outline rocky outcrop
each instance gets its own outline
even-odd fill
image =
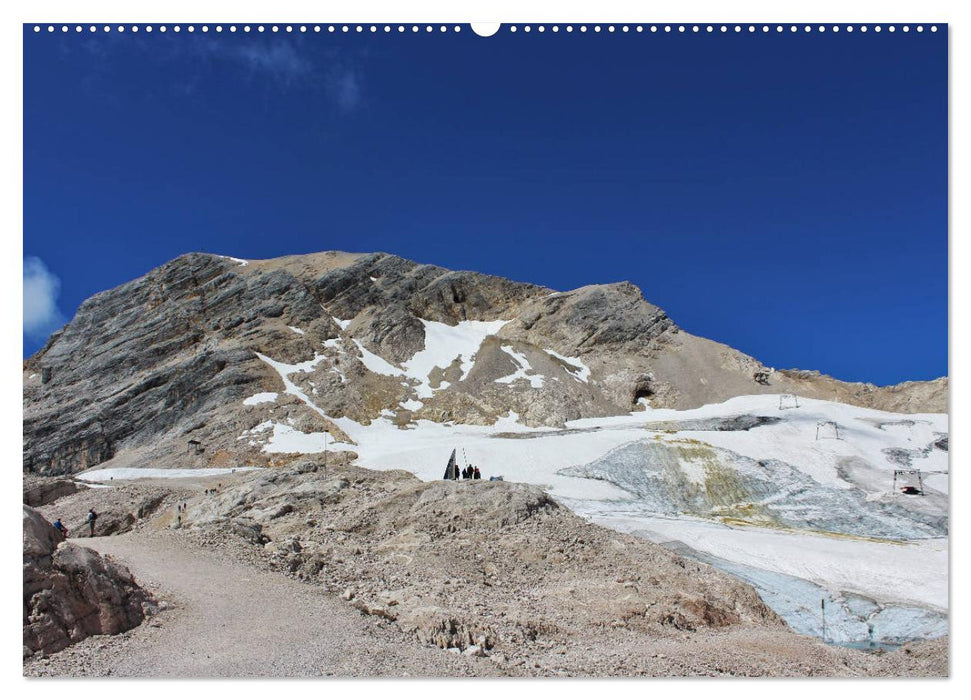
[[[139,587],[125,567],[88,549],[65,541],[62,535],[34,509],[24,505],[23,510],[23,636],[24,654],[56,652],[91,635],[116,634],[137,626],[155,607],[149,594]]]
[[[627,282],[616,284],[586,286],[571,292],[551,293],[522,306],[517,321],[503,329],[503,335],[527,341],[539,347],[551,347],[571,353],[600,352],[649,352],[654,344],[665,332],[677,329],[663,310],[647,302],[638,288]]]
[[[829,398],[844,402],[890,412],[909,414],[920,413],[949,413],[949,384],[947,376],[929,381],[910,381],[888,386],[877,386],[870,383],[844,382],[822,374],[817,371],[795,370],[782,370],[778,373],[791,382],[792,393],[803,393],[822,398],[829,392]]]
[[[769,370],[756,360],[726,346],[681,331],[663,310],[645,300],[639,289],[630,283],[595,285],[563,292],[468,271],[452,271],[381,253],[361,255],[331,252],[244,263],[215,255],[187,254],[123,286],[97,294],[83,303],[70,323],[24,364],[23,470],[42,475],[69,475],[110,460],[119,467],[162,459],[173,466],[282,465],[294,460],[295,454],[267,450],[253,429],[271,422],[307,434],[329,433],[335,442],[354,447],[335,421],[345,417],[363,423],[388,415],[401,427],[419,419],[489,425],[513,411],[525,425],[556,427],[571,419],[622,414],[642,406],[689,408],[751,393],[790,393],[906,412],[946,410],[947,381],[917,382],[885,388],[840,382],[817,374]],[[467,321],[494,322],[497,328],[469,356],[444,358],[424,377],[406,377],[405,364],[428,346],[429,321],[451,327]],[[275,362],[302,366],[285,382],[260,355]],[[245,404],[244,399],[261,393],[277,396],[270,403]]]
[[[87,539],[93,535],[87,521],[88,510],[93,509],[98,513],[93,537],[103,537],[117,535],[140,529],[159,514],[177,514],[176,505],[182,503],[193,491],[178,486],[156,485],[142,481],[105,488],[86,488],[37,509],[46,519],[52,522],[58,518],[68,528],[72,537]]]
[[[48,479],[43,477],[26,480],[23,487],[23,503],[34,508],[49,504],[63,497],[74,494],[88,487],[68,479]]]
[[[308,461],[268,473],[247,475],[218,492],[190,499],[180,527],[205,536],[238,538],[262,551],[276,568],[300,579],[326,585],[363,613],[392,623],[426,643],[475,655],[568,639],[578,629],[609,629],[663,636],[705,629],[754,626],[782,629],[784,623],[762,603],[753,589],[708,566],[680,558],[660,546],[587,523],[532,485],[504,482],[421,482],[403,471],[375,472],[354,467],[327,467]]]

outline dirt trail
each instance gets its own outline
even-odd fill
[[[127,565],[140,583],[174,607],[134,631],[125,644],[91,642],[76,651],[85,655],[84,675],[138,676],[142,677],[339,676],[452,676],[475,672],[477,666],[493,666],[484,660],[460,657],[412,642],[395,630],[379,627],[327,592],[250,566],[219,552],[199,550],[175,533],[161,533],[83,539],[83,545],[112,556]],[[494,668],[479,668],[478,674],[494,672]]]

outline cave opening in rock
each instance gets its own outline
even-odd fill
[[[632,394],[631,407],[635,408],[642,405],[649,406],[651,403],[655,395],[653,388],[650,383],[640,383],[634,387]]]

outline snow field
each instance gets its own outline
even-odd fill
[[[798,532],[789,532],[753,527],[733,527],[694,518],[661,518],[644,515],[632,517],[618,512],[614,514],[596,504],[576,504],[576,510],[596,522],[620,531],[637,534],[656,542],[680,541],[696,550],[744,565],[808,580],[833,592],[849,592],[871,597],[881,602],[924,606],[944,612],[948,607],[948,561],[947,540],[942,538],[905,543],[874,542],[855,538],[842,538]]]
[[[348,444],[337,442],[326,432],[304,433],[288,425],[277,423],[272,423],[273,432],[262,450],[267,453],[299,453],[310,454],[354,448],[354,446]]]
[[[84,481],[101,482],[114,480],[159,479],[175,479],[219,476],[232,473],[262,469],[262,467],[252,467],[224,468],[176,469],[137,468],[113,468],[97,469],[78,474],[77,478]]]

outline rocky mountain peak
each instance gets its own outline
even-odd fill
[[[43,474],[69,474],[112,460],[118,465],[162,455],[190,466],[284,463],[293,457],[288,446],[320,443],[329,437],[353,448],[339,422],[388,418],[404,430],[416,420],[490,425],[514,414],[524,425],[556,427],[576,418],[615,415],[650,405],[685,409],[742,394],[795,392],[830,399],[834,379],[776,372],[760,380],[761,363],[728,347],[684,333],[631,282],[587,286],[565,292],[470,271],[454,271],[384,253],[362,254],[331,251],[266,260],[243,260],[205,253],[185,254],[131,282],[92,296],[38,354],[24,362],[24,469]],[[892,392],[839,383],[846,401],[878,406],[889,395],[897,407],[917,396],[923,410],[936,410],[942,392],[916,385]]]

